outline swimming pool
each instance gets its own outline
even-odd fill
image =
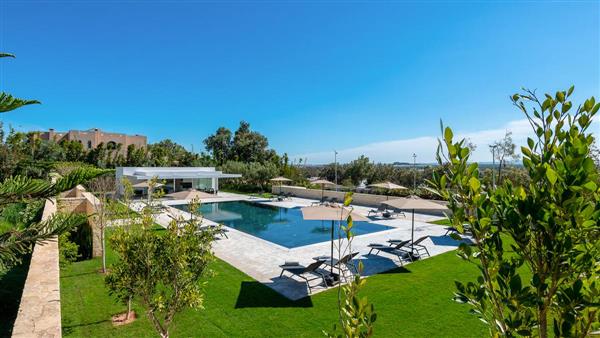
[[[200,205],[200,211],[205,218],[285,247],[291,248],[328,241],[330,241],[331,221],[312,221],[304,220],[300,208],[283,208],[245,201],[233,201],[231,202],[209,203]],[[391,227],[367,222],[354,222],[353,234],[360,235],[392,229]],[[189,205],[172,205],[176,208],[187,211]],[[337,239],[337,225],[334,233]]]

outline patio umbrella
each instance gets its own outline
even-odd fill
[[[133,188],[149,188],[149,185],[148,181],[144,181],[132,185]],[[156,183],[154,187],[159,187],[164,186],[164,184],[158,183]]]
[[[344,220],[350,215],[354,221],[368,221],[369,219],[355,212],[350,208],[333,205],[333,206],[320,205],[314,206],[305,207],[301,209],[304,220],[331,220],[332,224],[331,231],[331,258],[333,258],[334,234],[334,222]],[[333,275],[333,266],[331,266],[331,272]]]
[[[277,177],[270,179],[270,181],[275,182],[279,182],[280,188],[280,195],[282,191],[282,186],[283,182],[288,182],[292,181],[292,180],[282,176],[278,176],[280,177]]]
[[[313,184],[319,184],[321,185],[322,195],[321,202],[323,201],[324,195],[324,186],[327,185],[334,185],[336,184],[327,180],[321,179],[310,182]]]
[[[203,192],[193,189],[190,189],[186,190],[172,193],[165,195],[165,196],[170,198],[183,200],[200,199],[200,200],[208,198],[214,198],[217,196],[207,193]]]
[[[423,199],[417,196],[412,195],[406,198],[393,199],[385,201],[382,203],[395,208],[405,210],[411,210],[412,212],[411,244],[411,255],[413,252],[413,247],[412,242],[414,242],[414,221],[415,209],[420,210],[432,210],[430,211],[439,210],[445,210],[448,208],[442,204],[434,202],[429,200]]]
[[[392,190],[405,190],[409,189],[405,187],[400,185],[395,184],[391,182],[387,181],[387,182],[378,183],[369,185],[369,187],[379,188],[383,189]],[[386,195],[386,200],[390,197]]]

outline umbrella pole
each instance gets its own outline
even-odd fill
[[[331,254],[330,259],[332,260],[328,263],[332,263],[330,265],[330,272],[333,277],[333,255],[334,237],[334,220],[332,220],[331,235]]]
[[[411,242],[411,255],[414,255],[414,219],[415,209],[412,209],[412,219]]]
[[[321,203],[323,203],[324,195],[324,184],[322,184],[322,192]]]

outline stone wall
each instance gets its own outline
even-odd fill
[[[309,199],[320,200],[322,195],[328,198],[337,198],[340,202],[342,202],[346,192],[329,190],[309,189],[304,187],[290,186],[283,186],[273,185],[272,190],[273,193],[277,194],[281,192],[286,193],[290,193],[294,196]],[[358,193],[353,193],[353,204],[358,205],[372,207],[377,207],[384,201],[388,199],[396,199],[400,197],[372,194]],[[414,210],[417,212],[427,214],[443,216],[445,214],[441,211],[436,211]]]
[[[58,238],[52,239],[35,245],[33,250],[28,273],[13,330],[13,337],[25,338],[32,337],[46,337],[53,338],[61,336],[60,285],[59,254]],[[97,225],[94,214],[96,210],[100,205],[100,201],[92,194],[86,191],[81,185],[72,190],[64,193],[57,199],[46,200],[41,220],[46,220],[58,211],[63,212],[84,213],[89,216],[88,221],[92,229],[93,253],[94,257],[101,255],[100,229]]]
[[[17,317],[14,324],[12,337],[61,337],[61,318],[58,239],[54,238],[43,243],[36,244],[33,251],[28,274],[24,287]],[[56,201],[50,200],[45,203],[42,219],[46,219],[55,213],[57,209]]]
[[[92,233],[92,257],[100,257],[102,252],[101,233],[96,214],[97,209],[101,207],[101,202],[91,193],[86,191],[81,185],[72,190],[62,194],[59,200],[59,211],[64,212],[84,213],[89,216],[87,221],[90,225]]]

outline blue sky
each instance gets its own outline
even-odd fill
[[[433,141],[439,132],[439,119],[479,143],[478,160],[489,158],[486,145],[510,128],[519,140],[527,130],[520,124],[523,117],[512,107],[507,97],[523,86],[551,92],[576,84],[575,101],[594,95],[600,96],[600,2],[433,1],[429,2],[253,2],[151,1],[146,3],[131,1],[0,1],[0,50],[17,54],[17,59],[0,61],[0,88],[20,97],[39,99],[43,104],[0,116],[3,122],[19,129],[86,129],[94,127],[120,132],[146,134],[152,142],[168,137],[195,151],[203,147],[202,140],[220,126],[235,129],[242,118],[268,137],[273,148],[297,158],[306,156],[311,164],[333,161],[333,149],[338,149],[343,162],[363,153],[379,162],[409,161],[411,152],[417,152],[419,161],[433,161]]]

